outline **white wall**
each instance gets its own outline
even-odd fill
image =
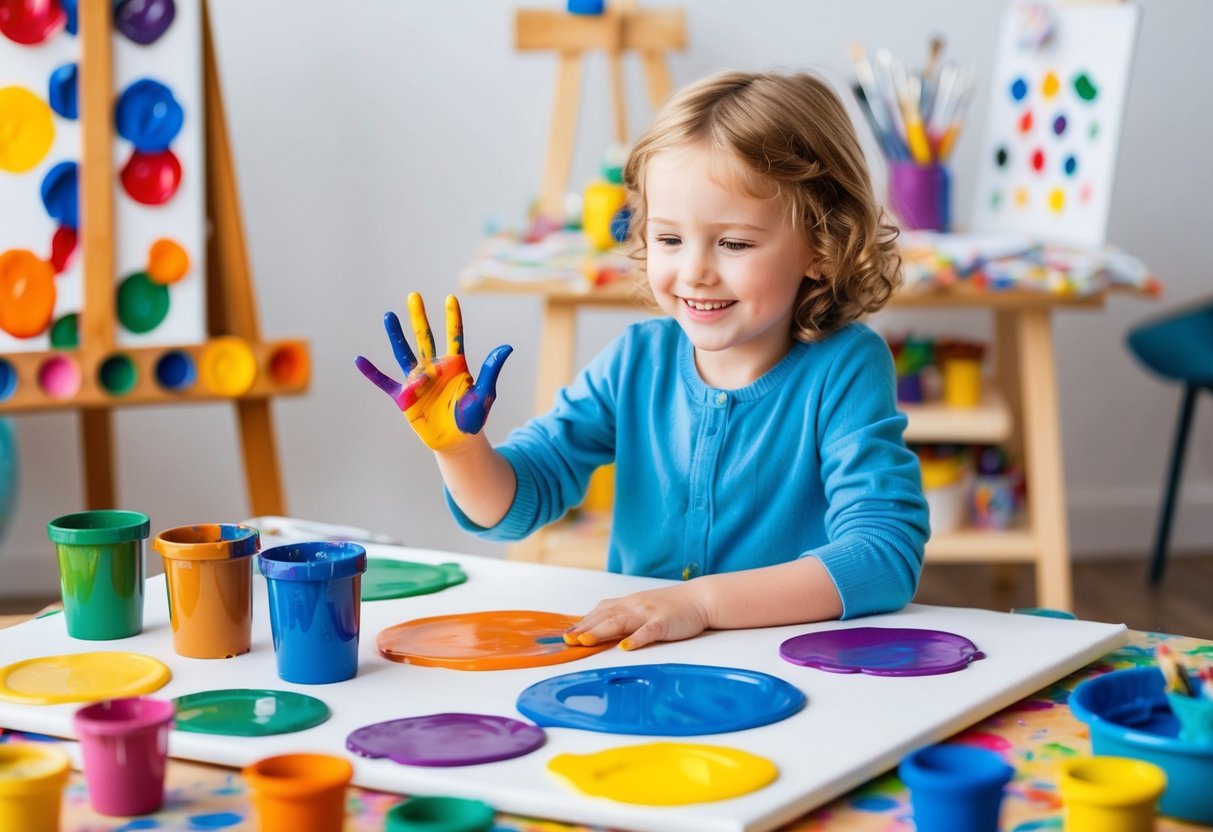
[[[359,351],[392,364],[379,321],[386,308],[402,309],[407,291],[419,290],[436,310],[476,245],[486,216],[518,216],[537,190],[555,74],[554,56],[512,51],[512,2],[372,0],[337,5],[310,0],[211,0],[263,329],[267,337],[306,335],[314,353],[314,384],[309,396],[276,402],[274,411],[290,513],[380,530],[421,546],[499,555],[502,549],[460,533],[446,513],[433,461],[386,398],[360,378],[351,361]],[[1122,345],[1131,324],[1208,292],[1206,207],[1213,182],[1207,158],[1213,141],[1213,73],[1199,58],[1213,24],[1213,3],[1200,0],[1146,0],[1128,101],[1109,238],[1150,263],[1167,286],[1162,303],[1114,298],[1102,312],[1061,313],[1056,319],[1070,530],[1075,552],[1146,552],[1151,536],[1179,393],[1136,367]],[[907,62],[918,60],[933,32],[946,35],[949,56],[977,65],[979,90],[987,89],[1001,2],[701,0],[687,4],[690,48],[670,61],[677,85],[721,68],[811,68],[842,85],[849,83],[845,48],[854,41],[890,48]],[[248,515],[232,408],[220,405],[135,408],[117,413],[120,503],[150,513],[155,530],[182,523],[242,519]],[[18,503],[0,545],[0,595],[55,591],[56,577],[44,523],[83,504],[76,418],[62,413],[15,417],[22,465]],[[535,382],[539,313],[536,299],[476,296],[463,299],[470,362],[475,366],[498,342],[514,344],[488,431],[496,440],[529,415]],[[1206,400],[1199,409],[1175,535],[1175,549],[1209,549],[1213,534],[1213,411]],[[596,59],[589,66],[573,183],[590,177],[610,131],[604,63]],[[982,314],[883,314],[879,328],[929,327],[948,332],[984,333]],[[581,362],[633,316],[603,312],[584,316]],[[958,205],[970,204],[979,132],[975,128],[959,143],[955,161]],[[634,126],[647,116],[639,71],[629,65]],[[983,124],[983,100],[976,101],[971,124]]]

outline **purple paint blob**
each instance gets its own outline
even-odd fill
[[[462,713],[440,713],[425,716],[397,719],[364,726],[351,733],[346,740],[346,749],[362,756],[373,758],[387,758],[399,764],[438,767],[474,765],[509,759],[527,754],[543,745],[547,737],[543,729],[521,721],[499,716]]]
[[[114,11],[114,26],[124,35],[133,42],[142,45],[148,45],[160,38],[173,22],[175,15],[175,0],[120,0]]]
[[[861,627],[811,633],[787,639],[780,647],[780,657],[792,663],[837,673],[861,673],[880,676],[916,676],[948,673],[962,669],[971,662],[985,657],[969,639],[947,632],[925,629]]]

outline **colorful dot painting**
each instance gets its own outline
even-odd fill
[[[114,290],[117,301],[115,347],[202,343],[207,340],[206,295],[205,137],[203,127],[202,0],[112,0],[100,12],[112,11],[112,62],[122,70],[113,76],[112,112],[94,115],[106,123],[114,149],[112,178]],[[0,354],[79,348],[78,320],[86,297],[96,296],[85,291],[81,223],[86,222],[81,165],[85,128],[81,104],[89,79],[78,29],[76,0],[0,0],[0,169]]]
[[[1078,245],[1101,245],[1104,238],[1121,121],[1139,10],[1130,4],[1049,7],[1047,25],[1027,20],[1012,7],[1005,13],[997,49],[982,157],[977,186],[978,199],[972,225],[977,230],[1027,233],[1047,241]],[[1043,40],[1037,36],[1041,30],[1049,33]]]

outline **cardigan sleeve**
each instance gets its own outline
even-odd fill
[[[825,520],[829,543],[804,554],[819,558],[833,579],[843,602],[843,618],[898,610],[910,601],[916,590],[930,527],[917,458],[905,445],[903,434],[907,419],[896,407],[894,370],[891,353],[881,337],[866,327],[855,327],[854,336],[843,341],[824,381],[816,425],[824,490],[828,503]]]

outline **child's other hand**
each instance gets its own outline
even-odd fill
[[[675,586],[641,592],[621,598],[604,600],[577,624],[564,634],[565,644],[590,646],[606,641],[621,639],[620,648],[631,650],[659,641],[675,641],[694,637],[709,627],[708,615],[694,581]]]
[[[496,383],[502,367],[513,347],[506,345],[496,347],[483,362],[479,378],[473,383],[464,355],[461,311],[457,300],[453,295],[446,297],[447,355],[436,356],[435,344],[420,294],[409,293],[408,309],[420,356],[416,357],[407,343],[398,316],[392,312],[385,313],[384,324],[398,364],[405,375],[403,384],[381,373],[366,357],[358,356],[355,363],[364,376],[390,396],[408,419],[413,429],[427,446],[437,451],[458,444],[481,430],[496,396]]]

